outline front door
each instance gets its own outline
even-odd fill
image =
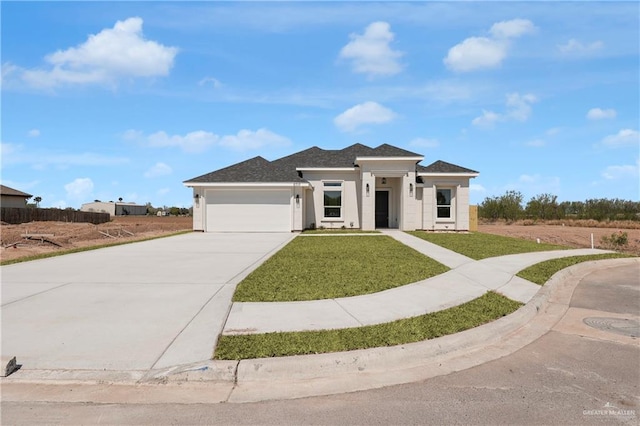
[[[375,228],[389,228],[389,191],[375,191]]]

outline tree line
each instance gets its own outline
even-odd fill
[[[556,195],[546,193],[533,196],[525,205],[523,193],[511,190],[500,196],[488,197],[478,206],[478,216],[483,219],[494,220],[503,219],[509,221],[515,221],[521,219],[546,220],[575,219],[590,219],[599,221],[614,220],[640,220],[640,202],[620,199],[589,199],[585,201],[568,201],[558,202]]]

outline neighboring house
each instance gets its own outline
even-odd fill
[[[0,206],[3,207],[22,208],[26,208],[27,204],[27,200],[33,196],[23,192],[0,184]]]
[[[386,144],[373,149],[359,143],[340,150],[325,150],[315,147],[272,161],[258,157],[185,181],[184,185],[193,189],[193,230],[213,232],[236,231],[261,232],[294,231],[317,227],[372,230],[378,228],[397,228],[403,230],[469,230],[469,179],[478,176],[478,172],[438,160],[426,167],[419,164],[425,156]]]
[[[135,215],[147,215],[147,205],[139,205],[134,203],[120,202],[103,202],[97,201],[94,202],[82,204],[80,211],[93,212],[97,212],[108,213],[112,216]]]

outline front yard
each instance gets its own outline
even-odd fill
[[[493,257],[506,255],[540,251],[559,250],[565,250],[570,248],[565,246],[543,243],[539,244],[533,241],[475,232],[471,233],[435,233],[423,231],[410,231],[409,234],[446,248],[473,259],[478,260]]]
[[[449,268],[427,257],[387,236],[375,236],[353,235],[351,236],[299,236],[263,264],[238,285],[233,300],[238,302],[299,301],[346,297],[377,292],[423,280],[446,272]]]

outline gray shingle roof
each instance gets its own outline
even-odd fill
[[[448,173],[455,174],[459,173],[468,174],[470,173],[475,174],[479,174],[479,172],[469,169],[453,164],[443,161],[439,160],[427,166],[417,165],[417,172],[422,173]]]
[[[354,167],[355,157],[422,157],[422,155],[386,144],[373,148],[360,144],[355,144],[340,150],[325,150],[315,146],[273,161],[269,161],[260,156],[196,177],[184,183],[214,183],[231,182],[246,183],[269,182],[279,183],[286,182],[305,182],[295,169],[300,168],[335,168]],[[442,164],[449,166],[446,172],[457,173],[478,173],[471,170],[443,162],[437,162],[425,167],[417,165],[418,171],[434,172],[428,168],[440,168]],[[454,167],[454,171],[448,170]]]
[[[0,195],[11,196],[18,196],[26,198],[31,198],[32,196],[33,195],[2,185],[0,185]]]

